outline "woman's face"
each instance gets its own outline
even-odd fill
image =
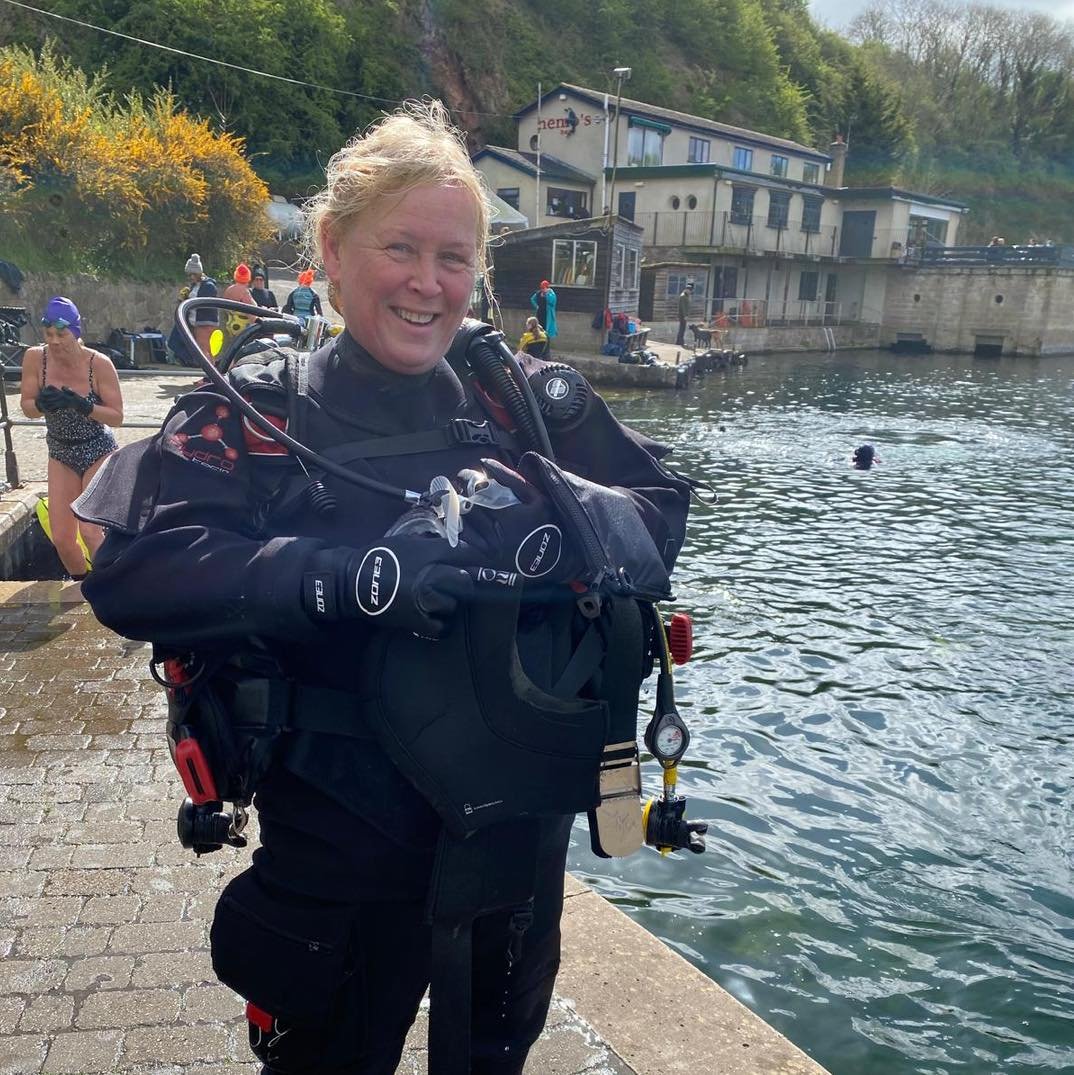
[[[472,193],[461,187],[425,185],[396,197],[386,198],[361,214],[346,232],[335,239],[325,233],[322,244],[326,274],[336,285],[340,311],[351,335],[383,366],[398,373],[419,374],[431,370],[445,353],[468,308],[476,275],[478,211]]]
[[[76,340],[70,328],[58,328],[54,325],[50,325],[44,328],[44,332],[45,342],[51,346],[58,346],[62,348],[70,346]]]

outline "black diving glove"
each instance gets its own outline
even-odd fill
[[[453,549],[442,537],[400,536],[385,538],[363,550],[343,547],[314,552],[303,575],[302,601],[306,612],[316,623],[358,619],[389,630],[400,630],[431,638],[442,637],[460,602],[472,597],[477,572],[488,560],[474,548],[461,544]]]
[[[41,389],[35,398],[35,404],[40,413],[53,413],[67,406],[61,389],[54,385],[47,385]]]
[[[476,533],[497,566],[520,573],[527,582],[568,583],[580,577],[584,562],[554,506],[547,496],[520,474],[493,459],[482,459],[482,466],[488,477],[509,489],[518,498],[519,504],[498,508],[476,507],[466,516],[463,533],[464,540],[471,540]]]
[[[89,416],[95,405],[88,397],[80,395],[70,388],[65,386],[60,393],[63,398],[62,407],[72,409],[84,416]]]

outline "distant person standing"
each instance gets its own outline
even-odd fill
[[[558,335],[556,316],[557,298],[548,280],[541,280],[538,290],[531,297],[531,306],[535,309],[538,320],[549,340],[549,344]]]
[[[179,299],[216,297],[218,293],[216,281],[206,275],[199,255],[195,253],[188,258],[185,267],[188,283],[179,291]],[[187,316],[200,350],[207,357],[211,357],[210,342],[212,334],[218,326],[219,320],[218,310],[212,306],[190,311]],[[190,354],[185,340],[177,326],[173,326],[167,342],[168,347],[184,366],[197,366],[196,356]]]
[[[252,278],[250,291],[256,305],[267,309],[278,310],[279,306],[274,293],[268,289],[268,276],[265,267],[255,265],[252,270]]]
[[[299,273],[297,278],[298,286],[288,295],[282,312],[297,316],[304,328],[311,315],[322,316],[322,309],[319,296],[312,288],[315,273],[311,268]]]
[[[694,283],[687,282],[680,294],[678,300],[678,315],[679,323],[676,346],[685,346],[685,333],[690,312]]]

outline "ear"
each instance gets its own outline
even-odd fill
[[[320,240],[322,255],[322,260],[326,276],[331,280],[337,280],[340,274],[341,267],[340,246],[340,237],[336,234],[326,225],[322,225]]]

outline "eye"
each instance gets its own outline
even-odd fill
[[[449,267],[463,269],[467,269],[472,268],[472,260],[467,256],[461,253],[455,252],[446,252],[441,255],[441,258]]]
[[[415,249],[410,244],[400,241],[398,242],[390,243],[386,248],[389,253],[394,257],[401,260],[415,256]]]

